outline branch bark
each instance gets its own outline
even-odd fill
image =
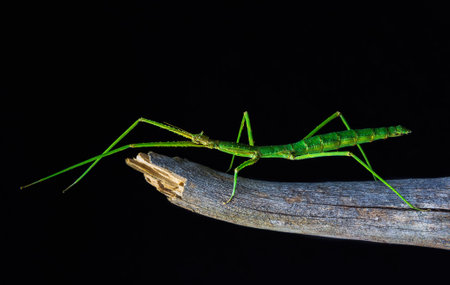
[[[429,211],[421,212],[411,209],[381,183],[372,181],[362,182],[283,183],[254,180],[239,177],[236,197],[228,204],[222,204],[229,198],[233,181],[232,176],[180,158],[170,158],[150,151],[149,155],[141,153],[134,159],[126,159],[128,165],[144,174],[146,180],[167,197],[170,202],[185,209],[216,219],[245,226],[270,230],[328,237],[439,248],[450,250],[450,177],[440,178],[391,180],[388,182],[413,204]]]

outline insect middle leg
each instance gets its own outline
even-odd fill
[[[338,111],[336,112],[326,119],[320,124],[304,138],[302,139],[304,139],[308,138],[312,136],[323,127],[331,121],[336,118],[339,117],[347,129],[347,130],[351,130],[351,129],[341,112]],[[361,153],[365,161],[369,167],[371,170],[372,168],[372,167],[365,153],[362,148],[358,143],[357,146]],[[375,180],[377,180],[376,176],[373,176]]]
[[[247,111],[245,111],[241,122],[236,143],[239,143],[242,131],[243,131],[244,124],[246,125],[248,137],[249,145],[254,146],[254,142],[253,137],[251,126],[249,116]],[[227,171],[231,170],[232,166],[234,161],[235,155],[233,155],[231,161],[230,165]]]
[[[404,202],[411,208],[415,210],[423,211],[423,210],[414,206],[408,201],[394,188],[370,168],[370,166],[362,161],[362,160],[352,153],[348,151],[334,151],[332,152],[325,152],[312,154],[308,154],[295,157],[294,159],[296,160],[300,160],[320,157],[343,156],[347,157],[351,157],[354,159],[366,169],[375,177],[383,183],[395,193]]]
[[[235,194],[236,190],[237,182],[237,176],[239,171],[248,166],[252,165],[258,161],[259,160],[259,156],[256,156],[252,158],[251,159],[244,162],[234,169],[234,173],[233,188],[232,193],[228,201],[224,202],[224,204],[226,204],[230,202],[233,198]]]

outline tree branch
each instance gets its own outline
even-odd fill
[[[392,180],[388,182],[414,205],[430,211],[422,212],[412,210],[380,182],[331,182],[309,183],[287,183],[253,180],[239,177],[236,197],[228,204],[222,204],[230,197],[233,181],[232,176],[180,158],[170,158],[150,151],[149,155],[141,153],[134,159],[126,159],[128,165],[144,174],[146,180],[167,197],[171,203],[200,214],[216,219],[254,228],[328,237],[439,248],[450,250],[450,177],[441,178]]]

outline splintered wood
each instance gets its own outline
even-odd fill
[[[181,197],[184,190],[184,186],[186,182],[186,179],[168,170],[151,163],[151,158],[147,155],[140,153],[134,160],[128,159],[126,161],[127,164],[136,170],[142,172],[147,182],[157,188],[157,190],[164,194],[170,199],[177,197]]]
[[[144,174],[146,181],[167,197],[171,203],[197,213],[216,219],[245,226],[269,230],[338,238],[421,246],[445,249],[450,249],[450,178],[414,179],[392,180],[388,181],[415,205],[428,211],[421,212],[411,209],[381,183],[373,181],[359,182],[290,183],[261,181],[239,177],[236,197],[228,204],[224,205],[231,193],[233,182],[233,176],[209,168],[183,159],[167,157],[150,151],[149,154],[140,153],[135,159],[126,159],[128,165]]]

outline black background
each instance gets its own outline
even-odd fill
[[[67,194],[60,194],[81,172],[74,171],[21,192],[17,187],[103,151],[117,136],[139,117],[168,122],[192,132],[205,131],[211,138],[235,140],[243,111],[249,110],[256,144],[281,144],[299,140],[329,115],[339,109],[353,128],[377,127],[401,124],[413,130],[410,136],[366,145],[365,150],[374,168],[385,178],[428,177],[448,176],[449,107],[449,20],[442,7],[342,6],[285,6],[266,2],[254,4],[237,2],[213,3],[119,2],[104,1],[96,4],[45,2],[15,6],[4,19],[5,69],[1,110],[3,164],[2,193],[4,263],[2,277],[20,284],[23,279],[43,285],[53,280],[69,284],[118,282],[122,284],[147,284],[160,278],[185,284],[264,282],[357,281],[437,281],[448,274],[448,253],[442,250],[322,238],[250,229],[209,219],[175,207],[146,183],[140,174],[124,165],[124,158],[134,156],[138,151],[132,150],[104,160],[81,182]],[[240,174],[245,177],[277,181],[368,180],[372,176],[353,161],[343,158],[325,158],[307,161],[262,160]],[[162,154],[183,157],[219,170],[227,170],[231,156],[203,149],[157,149]],[[151,126],[141,125],[123,143],[177,140],[176,136]],[[323,128],[323,132],[345,129],[338,120]]]

